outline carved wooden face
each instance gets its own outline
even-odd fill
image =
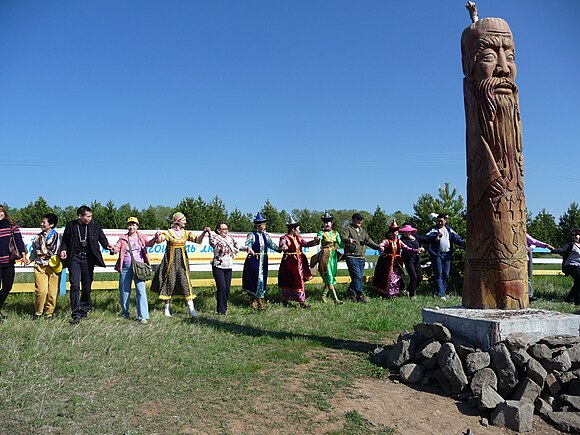
[[[515,81],[517,71],[515,61],[515,52],[512,38],[495,36],[482,38],[484,48],[479,53],[476,59],[473,70],[473,79],[477,82],[493,77],[508,78]]]

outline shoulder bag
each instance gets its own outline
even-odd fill
[[[128,249],[129,247],[132,264],[132,269],[135,277],[140,280],[145,281],[150,280],[152,273],[152,269],[150,265],[146,263],[142,262],[136,261],[133,254],[129,237],[127,237]]]
[[[19,260],[22,258],[22,254],[19,252],[14,235],[14,230],[15,229],[11,228],[11,236],[9,242],[9,261],[12,262],[16,262],[14,261]]]

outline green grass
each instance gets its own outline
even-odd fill
[[[392,429],[382,427],[366,419],[355,410],[336,414],[332,405],[336,394],[347,389],[359,378],[385,376],[387,371],[372,364],[369,356],[377,345],[389,342],[401,331],[421,321],[421,308],[428,306],[458,306],[460,296],[452,296],[445,302],[431,298],[429,284],[424,284],[416,300],[401,298],[390,300],[371,296],[369,304],[346,303],[341,306],[320,303],[320,286],[308,287],[312,309],[282,308],[276,288],[270,289],[266,312],[252,312],[239,288],[232,289],[228,316],[215,316],[215,296],[211,288],[201,290],[195,304],[202,314],[191,322],[183,305],[175,302],[173,309],[174,317],[168,320],[152,302],[151,321],[146,325],[122,319],[118,314],[118,293],[113,291],[93,291],[94,309],[87,320],[75,327],[68,324],[70,313],[67,297],[59,297],[56,320],[31,321],[34,294],[10,294],[3,311],[9,318],[0,327],[0,426],[2,433],[231,433],[250,432],[319,433],[326,424],[343,426],[336,434],[394,433]],[[574,313],[575,307],[562,301],[571,284],[569,277],[534,277],[535,293],[541,298],[533,307]]]

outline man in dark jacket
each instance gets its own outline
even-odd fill
[[[379,245],[373,241],[362,227],[362,223],[364,219],[362,215],[358,213],[354,213],[350,224],[345,227],[340,234],[342,241],[345,245],[344,252],[351,282],[347,291],[347,295],[350,300],[357,302],[366,303],[363,291],[363,279],[365,268],[365,260],[366,246],[379,251]]]
[[[445,214],[439,214],[437,217],[437,225],[431,228],[424,238],[425,242],[429,244],[428,251],[431,258],[431,265],[434,273],[435,289],[436,293],[442,300],[446,300],[446,291],[448,284],[450,272],[450,264],[453,244],[461,246],[465,246],[465,242],[452,228],[447,225],[447,218]]]
[[[105,249],[112,249],[100,225],[92,221],[92,211],[89,207],[82,205],[77,211],[78,219],[68,222],[64,230],[60,252],[60,256],[69,270],[70,296],[72,315],[71,324],[77,324],[85,317],[91,308],[91,287],[93,279],[93,273],[95,265],[106,267],[99,248],[99,244]]]

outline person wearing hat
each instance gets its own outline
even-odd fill
[[[362,226],[364,219],[360,213],[353,213],[351,222],[342,230],[340,234],[342,242],[345,244],[344,253],[351,281],[347,291],[347,295],[350,300],[354,302],[366,303],[367,301],[364,295],[363,288],[363,279],[365,268],[365,255],[367,246],[376,250],[380,249],[379,245],[370,238],[368,234]]]
[[[35,301],[33,319],[39,319],[44,314],[47,319],[52,319],[55,311],[58,296],[60,272],[62,271],[62,265],[57,254],[61,243],[61,237],[55,230],[58,220],[57,215],[50,213],[46,213],[41,218],[40,226],[42,231],[36,235],[32,243],[32,251],[29,259],[34,262],[35,292]]]
[[[164,256],[155,273],[150,290],[159,294],[158,298],[164,301],[164,313],[166,317],[171,317],[170,304],[173,297],[183,298],[186,300],[190,316],[195,318],[197,315],[193,301],[196,297],[190,280],[188,255],[185,248],[188,241],[199,244],[203,240],[204,234],[211,234],[211,229],[207,226],[202,233],[197,236],[192,232],[185,229],[187,221],[185,215],[180,212],[175,212],[172,217],[172,224],[170,229],[155,234],[155,243],[167,242]]]
[[[423,278],[421,264],[421,254],[425,249],[421,247],[422,239],[424,239],[417,234],[417,230],[408,223],[404,223],[403,225],[399,230],[401,237],[400,239],[405,245],[419,251],[415,252],[404,250],[401,253],[406,270],[409,276],[408,293],[410,298],[414,298],[416,295],[416,289]]]
[[[339,253],[337,251],[338,247],[344,247],[338,231],[334,230],[334,217],[326,211],[321,218],[323,225],[323,229],[317,235],[321,242],[321,248],[318,257],[318,271],[324,282],[324,289],[322,297],[323,301],[327,302],[326,296],[330,293],[336,305],[344,303],[339,300],[335,289],[338,258]]]
[[[100,224],[92,220],[92,211],[90,207],[83,205],[77,209],[77,219],[67,223],[64,230],[59,254],[69,272],[71,316],[71,324],[76,325],[87,316],[91,309],[91,288],[93,280],[94,266],[107,267],[104,263],[99,245],[109,251],[113,248],[109,243]]]
[[[379,245],[382,252],[377,262],[373,279],[373,288],[380,293],[393,298],[398,295],[404,286],[403,275],[403,260],[401,256],[401,251],[405,251],[417,254],[423,248],[415,249],[409,247],[398,238],[398,233],[399,227],[394,219],[388,229],[386,237]]]
[[[125,319],[129,319],[129,305],[132,283],[134,280],[136,292],[136,302],[137,320],[141,323],[146,324],[149,319],[149,312],[145,281],[140,279],[135,276],[132,266],[133,260],[151,265],[150,262],[147,247],[155,245],[155,237],[148,240],[146,236],[138,231],[139,223],[137,217],[129,217],[127,220],[127,234],[120,236],[111,253],[118,253],[119,256],[115,265],[115,270],[120,273],[119,282],[120,303],[122,312],[121,314]]]
[[[439,296],[442,300],[446,300],[446,294],[450,273],[451,257],[454,244],[460,246],[465,246],[465,242],[447,223],[447,216],[441,212],[437,217],[436,225],[429,230],[425,236],[424,241],[429,244],[428,250],[431,260],[431,264],[433,271],[433,277],[435,285],[435,296]]]
[[[550,252],[563,256],[562,267],[562,271],[567,276],[572,276],[573,280],[573,285],[565,301],[576,305],[580,305],[580,229],[572,229],[570,240],[560,248],[554,249]]]
[[[245,245],[248,249],[248,255],[245,260],[244,264],[242,280],[242,288],[251,298],[251,302],[250,307],[261,311],[265,309],[265,296],[267,288],[268,268],[268,248],[280,253],[280,248],[272,240],[270,236],[266,231],[267,220],[258,212],[253,222],[255,227],[253,232],[248,233]]]
[[[317,236],[308,242],[299,236],[300,229],[299,223],[289,214],[286,224],[288,231],[280,240],[280,247],[283,251],[283,255],[278,275],[278,285],[281,295],[281,301],[284,306],[288,306],[288,301],[294,301],[299,302],[301,308],[309,308],[310,306],[306,303],[305,282],[310,280],[312,277],[306,255],[302,251],[302,247],[316,246],[321,239]]]

